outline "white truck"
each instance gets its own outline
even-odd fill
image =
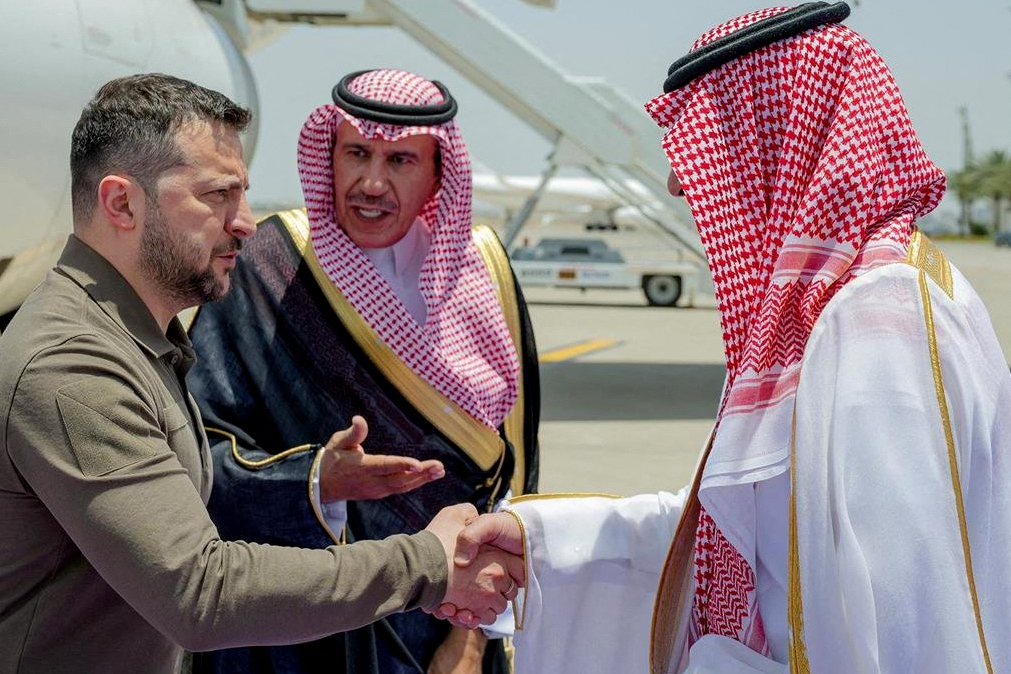
[[[516,248],[511,255],[513,269],[521,286],[545,286],[579,288],[641,289],[648,303],[653,306],[690,306],[693,300],[698,269],[693,263],[672,261],[627,261],[620,251],[611,248],[602,239],[577,239],[545,238],[533,246]]]

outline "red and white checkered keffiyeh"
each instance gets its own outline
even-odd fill
[[[312,245],[327,276],[396,355],[426,381],[476,419],[493,429],[499,427],[517,398],[519,364],[517,355],[489,275],[471,238],[472,169],[466,148],[454,120],[435,126],[404,126],[380,123],[354,117],[337,106],[329,103],[314,110],[303,126],[298,142],[298,164],[311,230]],[[433,135],[441,147],[442,161],[441,190],[423,207],[420,217],[431,232],[431,246],[420,271],[420,290],[428,311],[424,326],[417,323],[370,261],[342,230],[335,217],[332,152],[337,126],[344,121],[353,125],[364,137],[394,141],[416,134]],[[366,98],[403,105],[423,105],[442,102],[442,95],[430,81],[402,70],[375,70],[360,75],[347,85],[350,92]]]
[[[760,427],[760,416],[792,408],[806,341],[824,306],[846,282],[876,266],[903,259],[916,219],[935,208],[944,192],[944,175],[927,157],[915,135],[896,84],[882,59],[860,35],[837,23],[816,28],[742,56],[647,104],[647,110],[666,132],[662,143],[695,218],[713,275],[725,346],[728,373],[710,463],[722,447],[747,447],[752,440],[743,429]],[[696,539],[696,594],[691,632],[694,638],[712,632],[735,638],[760,652],[767,648],[757,609],[754,572],[703,509]],[[701,35],[693,49],[789,8],[769,8],[734,19]],[[729,424],[741,432],[724,433]]]

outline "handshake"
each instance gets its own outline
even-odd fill
[[[442,604],[436,609],[423,609],[428,613],[447,620],[456,626],[475,629],[480,625],[492,623],[503,612],[525,582],[523,537],[518,520],[508,512],[480,515],[472,504],[459,504],[442,509],[425,529],[439,537],[446,554],[449,572],[447,591]]]

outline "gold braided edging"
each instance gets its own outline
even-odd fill
[[[308,484],[309,500],[314,514],[319,524],[326,532],[333,542],[337,545],[342,545],[346,544],[346,524],[341,529],[339,536],[332,530],[322,512],[321,505],[315,498],[315,491],[312,476],[316,474],[319,468],[323,454],[320,450],[316,455],[310,468]]]
[[[482,258],[492,280],[519,362],[518,388],[516,401],[503,423],[506,436],[514,448],[514,469],[510,485],[513,495],[523,495],[525,483],[525,419],[523,357],[518,298],[515,289],[513,274],[506,254],[496,234],[488,226],[476,226],[472,231],[473,240]]]
[[[987,672],[993,674],[993,669],[989,654],[983,627],[972,563],[970,545],[964,507],[963,495],[958,468],[956,451],[945,393],[927,280],[928,271],[921,268],[919,275],[919,285],[922,301],[928,340],[929,352],[941,422],[943,427],[947,449],[950,474],[961,539],[965,569],[981,648]],[[941,257],[942,266],[947,267],[947,262]],[[947,275],[950,279],[950,268]]]
[[[701,506],[698,497],[703,472],[712,448],[715,432],[715,427],[709,437],[693,476],[692,485],[678,521],[660,576],[652,613],[650,636],[650,674],[667,674],[678,639],[682,631],[682,618],[685,614],[686,600],[690,596],[691,570],[694,559],[694,544]]]
[[[618,499],[623,497],[613,494],[589,492],[573,492],[567,493],[527,494],[513,497],[507,500],[510,505],[535,501],[559,499],[586,498],[599,498]],[[527,532],[521,516],[512,510],[505,510],[515,519],[521,533],[521,537],[524,575],[522,586],[526,587],[527,579]],[[526,607],[525,595],[521,611],[517,606],[518,596],[513,601],[514,618],[516,630],[522,630],[525,623]]]
[[[798,537],[796,459],[795,443],[796,433],[796,404],[795,402],[791,427],[790,468],[791,491],[789,501],[788,585],[789,664],[791,674],[810,674],[810,667],[804,639],[803,607],[802,600]]]
[[[506,510],[515,520],[520,530],[521,538],[523,569],[523,576],[522,583],[524,590],[524,599],[522,603],[522,608],[518,607],[519,597],[519,592],[513,602],[514,624],[517,631],[524,630],[527,603],[525,593],[528,579],[527,568],[528,561],[527,550],[527,535],[524,523],[519,514],[510,510]]]
[[[573,492],[569,493],[563,492],[557,493],[544,493],[526,494],[513,497],[507,500],[511,504],[515,504],[533,501],[570,498],[589,498],[593,497],[613,499],[623,498],[618,495],[608,493],[588,492]]]
[[[310,443],[290,448],[279,453],[260,460],[252,460],[242,457],[238,449],[238,445],[236,436],[229,432],[219,429],[205,426],[205,431],[221,435],[229,439],[231,444],[231,452],[233,457],[237,463],[245,468],[252,470],[257,470],[266,467],[283,460],[293,455],[312,450],[316,445]]]
[[[205,431],[226,437],[230,442],[232,456],[238,464],[250,470],[258,470],[271,465],[293,455],[320,448],[318,444],[306,444],[290,448],[270,457],[260,460],[250,460],[242,457],[239,451],[236,436],[228,431],[211,427],[205,427]],[[346,542],[346,533],[343,528],[339,536],[335,535],[331,528],[326,521],[315,498],[312,477],[317,471],[323,452],[318,450],[310,468],[308,483],[308,499],[317,520],[335,544],[342,545]]]
[[[442,433],[473,460],[482,471],[490,471],[505,450],[504,442],[497,432],[478,421],[432,386],[397,357],[353,307],[326,274],[315,255],[309,239],[309,223],[304,210],[290,210],[277,214],[327,300],[352,337],[370,360],[400,393]]]

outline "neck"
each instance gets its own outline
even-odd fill
[[[162,288],[150,282],[147,277],[138,267],[136,261],[139,257],[117,243],[104,240],[100,237],[90,235],[87,231],[77,231],[75,235],[104,258],[123,276],[150,312],[163,333],[167,333],[168,327],[173,317],[189,306],[180,306],[178,302]]]

